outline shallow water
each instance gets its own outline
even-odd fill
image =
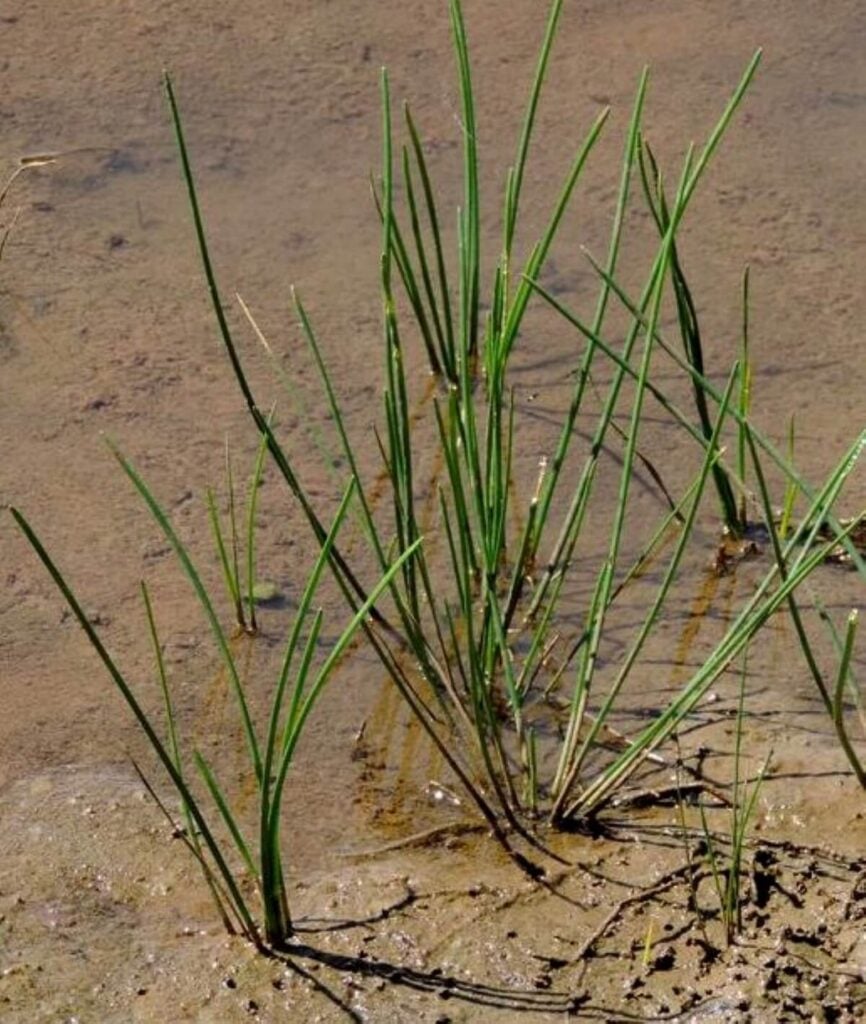
[[[207,739],[222,735],[232,709],[188,587],[99,439],[105,431],[136,461],[204,563],[212,566],[201,494],[221,478],[223,436],[246,458],[256,444],[219,347],[196,256],[158,74],[170,66],[182,105],[218,270],[227,297],[240,291],[305,391],[305,409],[291,410],[250,337],[246,356],[262,396],[280,398],[283,435],[301,453],[329,426],[289,308],[288,284],[297,283],[329,354],[357,437],[379,416],[380,348],[376,286],[378,231],[365,173],[378,159],[377,68],[389,64],[395,96],[410,95],[442,192],[458,190],[460,129],[445,4],[366,2],[211,5],[13,3],[1,18],[9,56],[3,65],[2,151],[10,171],[22,157],[50,153],[59,159],[19,178],[0,217],[21,209],[0,263],[0,433],[7,440],[0,468],[0,500],[25,510],[96,617],[111,649],[146,693],[154,685],[137,589],[142,574],[152,585],[184,727]],[[743,4],[594,2],[566,5],[526,184],[526,238],[542,223],[577,139],[604,103],[613,105],[611,120],[544,277],[565,301],[591,309],[593,281],[577,247],[602,252],[632,92],[643,63],[653,67],[646,132],[672,177],[686,140],[705,136],[757,44],[766,50],[763,66],[688,219],[682,253],[700,308],[709,362],[720,381],[738,348],[741,267],[752,267],[756,419],[780,442],[796,411],[798,461],[816,480],[866,419],[860,328],[866,314],[862,277],[866,230],[861,181],[866,152],[866,13],[860,3]],[[42,570],[8,520],[0,529],[0,669],[5,699],[0,734],[3,823],[0,852],[7,912],[11,1019],[165,1019],[160,993],[186,993],[188,1019],[235,1019],[209,1001],[232,993],[193,977],[220,943],[206,905],[127,769],[127,752],[142,757],[142,742]],[[423,788],[443,770],[406,718],[373,659],[358,651],[312,724],[288,812],[304,824],[292,838],[292,860],[319,897],[331,871],[341,887],[363,880],[396,888],[406,864],[350,870],[335,854],[366,848],[464,812],[431,804]],[[789,630],[779,622],[753,658],[749,688],[755,717],[748,741],[756,759],[772,744],[777,776],[761,797],[766,827],[855,849],[863,842],[862,802],[831,737]],[[521,105],[540,36],[537,2],[466,2],[478,91],[486,195],[501,187],[499,170],[512,158]],[[646,714],[685,674],[727,610],[749,590],[753,567],[719,581],[705,573],[714,538],[709,518],[697,554],[651,656],[632,715]],[[550,421],[566,403],[576,338],[540,315],[529,319],[517,355],[516,378],[527,392],[521,470],[529,480],[551,441]],[[292,602],[310,543],[295,508],[271,478],[262,493],[262,560]],[[827,568],[815,584],[839,617],[863,599],[855,576]],[[174,978],[133,999],[138,977],[130,964],[145,947],[169,958]],[[287,611],[265,614],[267,637],[253,652],[265,679]],[[391,994],[371,991],[364,1020],[400,1019]],[[323,506],[334,499],[335,481],[309,460],[306,477]],[[485,876],[469,855],[456,870],[454,892]],[[46,1001],[49,988],[28,977],[42,964],[69,1005]],[[156,889],[164,878],[191,901],[167,908]],[[638,486],[636,518],[659,507],[651,488]],[[353,740],[364,722],[369,757],[352,761]],[[412,939],[430,955],[436,915]],[[846,512],[863,506],[863,476],[853,482]],[[439,852],[418,870],[433,879],[448,856]],[[636,281],[644,251],[639,240],[625,279]],[[648,444],[670,445],[670,433],[649,424]],[[227,778],[240,771],[240,755],[223,749]],[[483,226],[495,254],[496,202]],[[204,947],[175,934],[209,928]],[[114,872],[110,896],[98,888],[102,871]],[[372,445],[362,455],[372,476],[378,460]],[[734,679],[720,693],[720,709],[729,708]],[[628,227],[646,240],[646,224],[634,216]],[[435,1014],[423,999],[404,1012],[413,1013]],[[414,401],[430,411],[421,383]]]

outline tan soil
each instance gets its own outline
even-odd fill
[[[772,773],[760,796],[755,837],[775,852],[778,883],[765,910],[750,907],[742,943],[710,959],[690,901],[675,808],[623,809],[606,838],[551,838],[571,870],[549,859],[547,884],[526,881],[484,835],[459,833],[419,847],[390,848],[396,839],[470,816],[470,809],[432,806],[423,788],[443,770],[406,719],[371,656],[358,649],[313,721],[287,804],[293,909],[304,928],[295,957],[268,961],[220,933],[198,874],[128,768],[128,752],[149,765],[142,741],[46,576],[7,516],[0,529],[0,680],[0,1018],[8,1022],[309,1021],[692,1020],[696,1021],[861,1020],[866,1014],[864,804],[808,678],[789,626],[774,621],[750,664],[746,766],[754,771],[772,746]],[[224,435],[246,459],[256,444],[218,343],[202,282],[158,73],[174,72],[225,298],[240,291],[306,391],[306,411],[292,411],[251,342],[247,353],[257,385],[281,402],[283,433],[293,450],[308,448],[328,422],[289,310],[288,283],[298,283],[333,361],[352,427],[360,434],[379,416],[378,232],[365,173],[378,160],[377,66],[388,63],[396,97],[411,97],[442,192],[458,189],[460,130],[445,2],[376,0],[224,3],[8,2],[0,15],[0,124],[5,171],[32,155],[58,154],[57,161],[19,177],[1,213],[0,226],[20,209],[0,265],[0,502],[24,509],[87,603],[107,643],[144,693],[156,698],[137,587],[144,574],[153,588],[184,729],[219,749],[227,779],[242,769],[225,688],[188,587],[99,439],[105,431],[136,461],[216,580],[200,495],[220,478]],[[866,11],[860,2],[568,0],[526,182],[528,231],[541,224],[578,137],[604,103],[613,105],[611,123],[545,276],[567,302],[584,303],[593,283],[577,245],[601,251],[632,92],[643,63],[653,67],[646,130],[672,176],[686,139],[704,137],[757,44],[765,47],[765,63],[689,218],[683,250],[708,341],[708,362],[722,375],[737,350],[741,266],[752,265],[756,418],[779,439],[796,410],[799,461],[816,479],[866,419],[863,363],[866,123]],[[546,6],[535,0],[465,0],[477,77],[487,196],[512,154]],[[722,580],[708,574],[714,531],[710,521],[676,613],[665,623],[629,713],[646,715],[683,678],[760,567],[747,562]],[[550,443],[548,421],[565,403],[575,338],[564,330],[522,339],[520,373],[538,396],[528,463]],[[262,497],[262,561],[292,602],[312,547],[295,508],[269,476]],[[736,677],[730,676],[696,717],[690,743],[708,746],[707,774],[728,781]],[[813,584],[837,616],[863,601],[856,576],[827,566]],[[251,676],[268,678],[287,611],[265,613],[265,636],[250,646]],[[311,458],[302,464],[317,498],[332,503],[336,485]],[[863,506],[862,479],[851,486],[846,511]],[[607,914],[644,886],[588,947]],[[697,902],[708,914],[714,897],[705,878]],[[484,227],[494,252],[495,203]],[[637,507],[658,508],[649,487]]]

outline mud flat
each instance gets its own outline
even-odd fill
[[[293,954],[266,960],[220,930],[198,872],[128,766],[149,754],[62,603],[8,518],[0,529],[0,671],[5,699],[0,728],[0,1015],[10,1022],[317,1020],[478,1022],[507,1020],[860,1021],[866,1012],[864,799],[838,747],[789,626],[773,622],[750,662],[744,764],[752,774],[773,750],[752,826],[744,933],[731,948],[721,943],[711,879],[694,840],[689,869],[669,770],[652,780],[661,797],[610,811],[597,835],[553,836],[544,880],[527,880],[479,829],[470,807],[438,797],[450,783],[370,655],[358,647],[305,735],[301,769],[288,801],[291,896],[300,928]],[[307,448],[329,421],[289,312],[288,283],[300,285],[334,365],[353,429],[364,430],[378,415],[382,379],[377,278],[378,227],[365,173],[378,159],[377,67],[388,64],[396,97],[411,94],[441,186],[458,190],[460,127],[445,6],[419,2],[266,3],[109,6],[85,0],[68,9],[48,2],[6,5],[0,150],[8,173],[25,157],[58,157],[18,178],[1,213],[3,226],[19,211],[0,263],[0,502],[24,508],[87,601],[94,623],[144,694],[158,700],[136,587],[144,574],[156,596],[182,723],[205,745],[218,742],[242,797],[241,750],[233,747],[227,691],[187,584],[99,440],[106,431],[137,461],[217,585],[201,495],[220,477],[224,434],[245,458],[256,445],[218,344],[200,274],[158,74],[170,66],[182,99],[219,273],[228,294],[241,292],[305,389],[307,413],[282,420],[287,443]],[[682,236],[692,286],[701,299],[708,360],[720,378],[736,352],[741,267],[752,266],[756,420],[780,442],[796,406],[798,465],[816,479],[866,421],[860,327],[866,318],[862,274],[866,237],[861,168],[866,157],[866,14],[858,2],[781,4],[592,2],[566,5],[527,179],[527,224],[541,224],[578,136],[606,103],[613,107],[612,130],[545,273],[547,287],[571,301],[594,284],[577,247],[601,245],[614,192],[617,152],[641,66],[653,68],[646,129],[656,151],[673,166],[683,139],[701,137],[758,44],[765,63]],[[480,142],[493,167],[510,161],[520,115],[539,37],[537,3],[465,3],[478,79]],[[766,551],[721,578],[711,571],[715,524],[707,523],[673,617],[628,714],[646,715],[679,684],[733,601],[751,587]],[[263,489],[260,556],[292,605],[311,546],[297,510],[269,476]],[[566,404],[575,339],[565,331],[518,356],[536,394],[539,453],[547,442],[545,423]],[[694,719],[689,752],[705,746],[704,773],[724,791],[730,779],[738,677],[731,672]],[[813,582],[831,612],[863,605],[857,575],[828,564]],[[277,657],[288,608],[267,609],[248,658],[264,680]],[[309,482],[324,503],[334,499],[333,479],[311,463]],[[251,374],[266,392],[274,380],[250,343]],[[711,827],[725,828],[725,808],[710,810]],[[855,481],[850,513],[865,493]]]

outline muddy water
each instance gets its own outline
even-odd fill
[[[223,436],[246,458],[254,444],[208,312],[159,83],[160,68],[171,67],[182,103],[221,280],[245,298],[307,396],[298,407],[279,395],[266,362],[249,343],[251,374],[266,396],[280,397],[286,443],[302,453],[328,425],[288,307],[288,283],[298,284],[332,359],[353,429],[362,433],[378,415],[377,230],[365,174],[378,157],[377,66],[388,63],[396,96],[410,95],[442,193],[457,192],[460,130],[444,4],[375,2],[200,4],[13,3],[2,11],[2,155],[10,172],[21,157],[57,153],[57,161],[19,178],[1,216],[21,209],[0,264],[0,362],[2,366],[0,500],[24,508],[75,583],[111,649],[148,694],[152,674],[136,586],[145,574],[154,591],[183,725],[206,743],[225,734],[232,708],[188,588],[101,442],[105,431],[139,464],[203,562],[211,566],[201,492],[220,479]],[[422,789],[443,770],[413,731],[371,657],[354,654],[312,727],[289,802],[291,860],[307,885],[292,893],[299,914],[356,921],[402,903],[388,921],[310,935],[319,958],[267,965],[219,935],[193,869],[175,848],[128,767],[127,754],[144,755],[139,737],[34,558],[8,522],[0,530],[0,659],[5,707],[0,728],[3,1019],[107,1021],[285,1019],[414,1020],[556,1019],[591,982],[586,1016],[679,1011],[696,976],[702,1019],[747,1019],[738,999],[760,1000],[773,940],[757,929],[747,962],[699,966],[695,947],[677,946],[677,969],[627,993],[647,921],[626,921],[591,970],[549,968],[589,935],[624,888],[579,872],[552,892],[527,888],[484,839],[466,838],[449,848],[351,860],[345,856],[465,812],[431,805]],[[601,252],[631,95],[643,63],[653,66],[646,132],[672,175],[687,139],[703,137],[757,44],[766,61],[687,223],[682,250],[701,309],[709,363],[721,378],[737,347],[739,274],[751,264],[757,421],[779,439],[794,410],[802,469],[816,478],[863,423],[866,404],[859,334],[866,308],[861,282],[866,228],[861,182],[866,152],[866,16],[858,2],[818,3],[567,3],[526,186],[527,237],[540,225],[579,135],[605,103],[614,107],[610,125],[545,277],[564,299],[586,309],[592,282],[577,245]],[[775,776],[764,788],[759,819],[766,835],[827,843],[853,857],[865,840],[860,797],[834,745],[791,638],[781,621],[753,657],[749,685],[754,716],[747,743],[754,765],[772,746]],[[540,31],[538,3],[465,3],[478,75],[480,137],[489,195],[511,154]],[[702,571],[713,541],[710,522],[675,615],[665,626],[630,714],[647,715],[700,658],[701,645],[752,584],[753,566],[719,581]],[[539,316],[523,338],[518,374],[534,398],[525,411],[526,474],[550,444],[550,421],[566,402],[575,338]],[[823,954],[828,1000],[860,999],[854,977],[866,962],[850,907],[851,865],[820,860],[794,928],[826,919],[840,943]],[[270,478],[262,494],[262,559],[291,602],[310,545],[295,510]],[[617,878],[648,883],[682,861],[682,851],[648,841],[637,847],[571,845],[566,852]],[[727,680],[699,720],[723,780],[735,680]],[[814,584],[837,615],[862,599],[853,576],[827,569]],[[249,653],[265,679],[288,609],[266,613],[265,638]],[[309,459],[304,472],[324,507],[334,500],[335,480]],[[676,889],[669,908],[653,909],[658,934],[677,933]],[[230,735],[219,757],[243,785]],[[352,761],[354,737],[365,722],[366,758]],[[812,870],[790,854],[787,883]],[[650,489],[638,491],[638,512],[657,509]],[[484,228],[492,240],[498,206],[492,203]],[[753,1019],[781,1019],[757,1001]],[[850,493],[851,512],[862,503],[862,480]],[[409,968],[395,985],[387,964]],[[360,970],[361,954],[384,969]]]

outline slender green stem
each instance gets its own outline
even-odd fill
[[[233,908],[242,922],[246,935],[258,946],[262,946],[257,927],[239,887],[195,799],[184,779],[175,766],[171,753],[166,749],[122,674],[108,653],[73,592],[23,515],[16,508],[10,508],[11,514],[63,595],[72,612],[146,736],[150,744],[176,788],[183,802],[187,805],[230,896]]]
[[[265,458],[267,453],[267,436],[263,434],[260,441],[251,480],[248,501],[246,540],[248,604],[250,617],[249,630],[254,635],[258,629],[255,610],[256,604],[255,540],[258,495],[262,479]],[[268,419],[270,425],[273,415],[273,409]]]
[[[844,722],[844,706],[843,699],[845,684],[851,662],[858,620],[858,613],[855,608],[848,616],[846,635],[833,696],[833,720],[839,740],[853,769],[861,786],[866,788],[866,773],[850,742]]]
[[[109,447],[123,470],[145,502],[155,520],[172,547],[188,578],[202,607],[227,670],[231,686],[238,703],[247,744],[257,779],[261,781],[262,773],[261,757],[242,683],[228,641],[220,624],[209,595],[187,551],[165,513],[133,466],[110,441]]]

